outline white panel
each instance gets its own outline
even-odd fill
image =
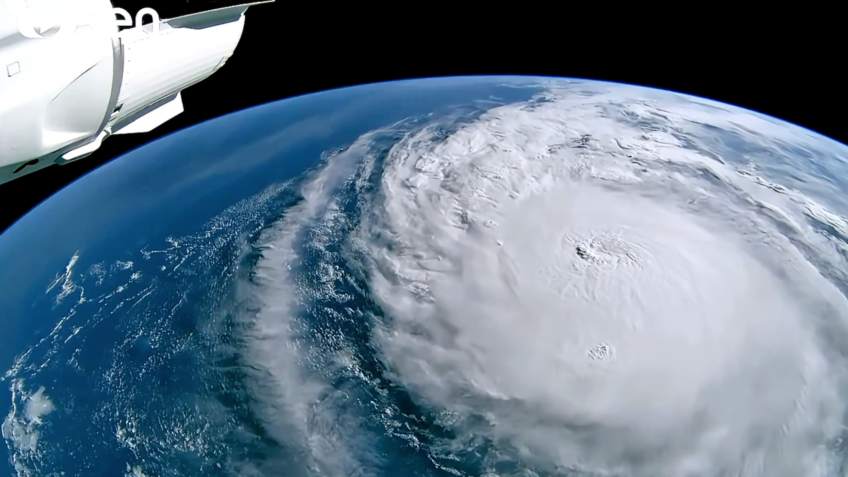
[[[199,82],[211,75],[222,61],[232,55],[240,39],[244,24],[244,16],[239,16],[235,21],[202,29],[186,28],[172,28],[165,22],[158,33],[135,29],[124,30],[121,34],[124,45],[124,78],[118,102],[120,110],[110,123],[116,132],[140,110],[187,87]]]
[[[5,44],[12,41],[19,36],[17,29],[16,12],[24,7],[24,0],[0,0],[0,44]],[[2,77],[4,75],[0,75],[0,82]],[[6,63],[4,61],[3,66],[5,67]]]
[[[102,131],[96,138],[95,140],[85,145],[65,153],[62,157],[62,161],[69,162],[89,155],[100,147],[103,141],[107,136],[107,131]]]
[[[175,98],[160,106],[124,127],[114,133],[117,134],[128,134],[145,133],[149,132],[180,114],[184,111],[181,94],[177,94]]]
[[[0,167],[39,158],[67,146],[91,140],[98,134],[107,111],[112,88],[113,68],[113,47],[109,30],[86,27],[65,38],[25,38],[18,30],[17,16],[23,3],[19,1],[0,0],[0,75]],[[30,0],[30,6],[45,6],[58,2],[66,8],[79,8],[76,13],[87,12],[103,15],[111,13],[111,3],[107,0]],[[17,74],[9,75],[9,67],[15,63]]]

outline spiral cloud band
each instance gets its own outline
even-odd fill
[[[762,163],[764,156],[789,158],[788,144],[824,160],[838,161],[839,144],[753,113],[692,98],[625,86],[559,82],[531,103],[497,107],[447,133],[439,123],[413,131],[393,146],[381,163],[370,151],[371,134],[333,159],[305,189],[304,202],[264,236],[263,271],[286,270],[299,260],[291,242],[302,226],[313,221],[336,223],[341,215],[333,192],[353,177],[360,190],[377,173],[377,194],[360,194],[364,211],[352,232],[354,247],[365,255],[369,286],[385,315],[373,318],[372,336],[391,380],[403,386],[420,405],[439,412],[453,436],[432,444],[444,455],[477,446],[486,466],[511,458],[538,472],[641,476],[820,476],[842,471],[841,443],[846,401],[845,331],[848,307],[839,287],[845,263],[841,235],[845,220],[812,197],[814,173],[783,186],[776,171],[787,162]],[[303,427],[315,454],[331,445],[342,469],[365,452],[353,433],[334,431],[332,444]],[[270,281],[256,288],[266,306],[269,328],[295,304],[291,294]],[[291,380],[292,366],[258,339],[255,358],[265,368],[277,370],[280,390]],[[314,381],[286,401],[309,403],[329,386]],[[350,356],[339,354],[339,366],[353,366]]]
[[[447,78],[329,93],[267,108],[298,122],[236,155],[191,166],[193,185],[160,190],[186,211],[211,210],[209,190],[226,209],[193,233],[140,244],[131,231],[102,249],[93,242],[72,255],[41,294],[12,313],[10,337],[34,335],[0,379],[10,392],[0,432],[16,475],[404,476],[509,477],[832,477],[848,475],[848,218],[848,147],[801,128],[739,108],[674,93],[597,82],[530,78]],[[384,118],[374,98],[400,98],[426,89],[445,107],[416,99],[385,116],[403,120],[371,131]],[[260,148],[274,154],[249,157],[251,173],[228,174]],[[157,178],[161,162],[133,162]],[[349,98],[355,109],[329,111],[339,98]],[[316,144],[301,135],[308,129],[322,138]],[[39,246],[5,253],[41,254]],[[68,195],[68,209],[86,208]],[[141,224],[167,222],[152,214]]]

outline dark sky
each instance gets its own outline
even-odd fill
[[[848,107],[847,76],[840,58],[829,56],[837,50],[835,39],[796,35],[784,29],[735,35],[732,27],[718,25],[706,32],[687,27],[673,34],[661,31],[662,25],[647,25],[631,30],[608,27],[587,18],[562,18],[542,12],[487,9],[480,18],[461,17],[418,3],[416,8],[394,8],[389,11],[358,2],[295,2],[279,0],[275,3],[255,6],[248,9],[245,32],[235,54],[222,69],[205,81],[182,92],[186,112],[148,134],[110,137],[95,154],[67,166],[53,166],[1,186],[0,230],[4,230],[33,207],[75,179],[103,163],[160,136],[218,116],[271,101],[338,87],[408,78],[476,74],[519,74],[565,76],[624,82],[680,91],[734,104],[781,118],[848,143],[848,126],[843,113]],[[138,0],[115,0],[116,6],[123,6],[132,14],[143,3]],[[170,0],[171,5],[195,3],[199,0]],[[200,0],[215,3],[229,0]]]

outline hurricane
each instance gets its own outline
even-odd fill
[[[845,426],[848,401],[848,243],[848,205],[822,168],[848,165],[848,149],[822,136],[753,112],[681,94],[610,83],[550,80],[528,101],[414,117],[368,132],[346,146],[326,151],[314,168],[225,210],[198,233],[143,246],[131,262],[100,263],[79,271],[75,255],[48,291],[53,306],[63,309],[66,317],[5,374],[15,404],[1,428],[19,475],[31,475],[85,442],[50,438],[44,426],[70,398],[31,383],[58,366],[89,371],[79,364],[94,343],[75,344],[79,331],[105,323],[121,329],[121,339],[97,352],[107,357],[91,391],[112,397],[104,408],[75,401],[73,420],[141,463],[127,466],[127,475],[172,475],[192,469],[210,475],[371,476],[383,475],[680,477],[685,476],[836,476],[845,474]],[[186,383],[168,377],[175,369],[194,370]],[[103,277],[121,284],[108,290]]]

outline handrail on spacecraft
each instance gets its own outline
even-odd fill
[[[189,8],[177,0],[161,0],[161,13],[153,1],[151,7],[163,16],[156,29],[147,25],[121,30],[113,23],[82,25],[60,39],[24,34],[20,19],[25,9],[36,8],[47,12],[60,10],[111,21],[115,17],[111,0],[0,0],[0,185],[54,164],[65,164],[82,159],[97,150],[105,139],[113,135],[148,132],[183,112],[181,90],[204,80],[220,69],[233,54],[243,32],[246,11],[250,6],[274,1],[194,0]]]

